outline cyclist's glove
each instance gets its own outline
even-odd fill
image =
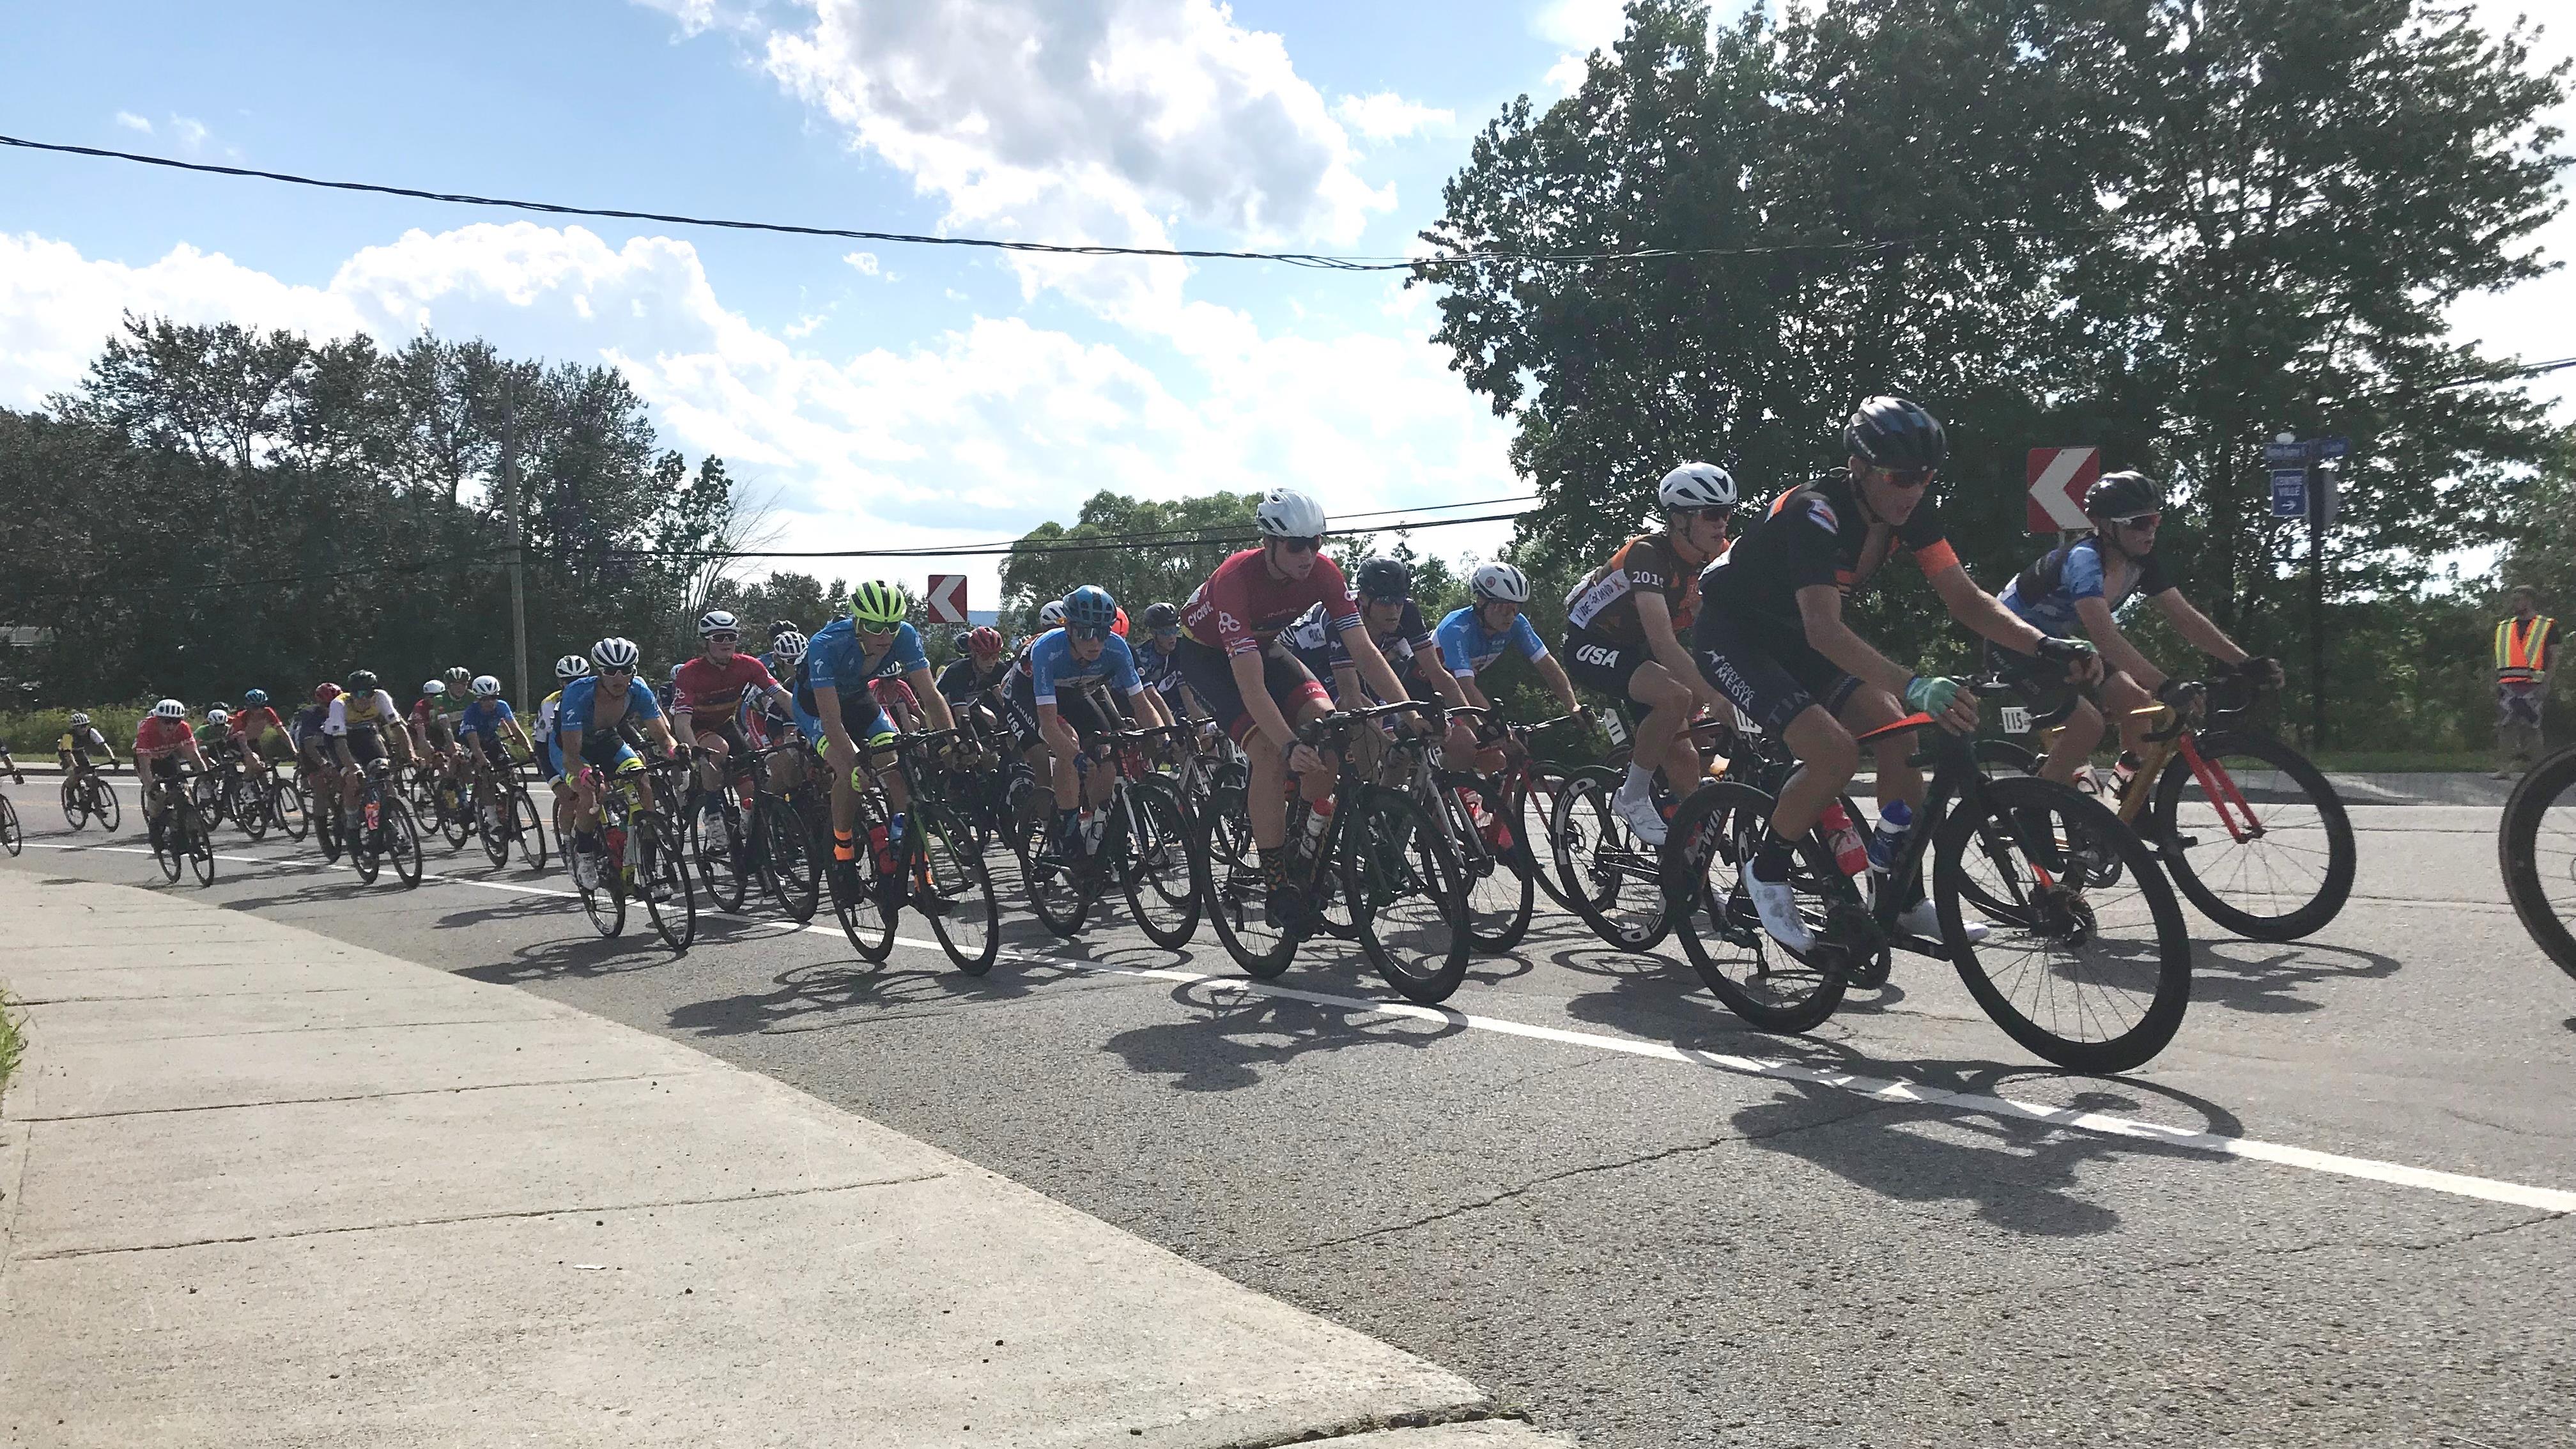
[[[2202,692],[2202,686],[2199,682],[2176,679],[2168,679],[2156,689],[2156,697],[2160,703],[2172,709],[2181,710],[2187,707],[2191,699]]]
[[[2283,667],[2276,658],[2269,656],[2252,656],[2235,668],[2240,676],[2256,680],[2266,687],[2276,689],[2280,688],[2284,681]]]
[[[2096,655],[2095,647],[2088,641],[2042,634],[2036,647],[2036,656],[2064,667],[2070,675],[2075,668]]]
[[[1947,710],[1960,691],[1960,682],[1952,678],[1917,676],[1907,683],[1904,693],[1904,702],[1910,710],[1937,717]]]

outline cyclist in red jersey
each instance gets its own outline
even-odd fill
[[[1330,711],[1328,692],[1277,636],[1309,609],[1322,604],[1331,630],[1341,636],[1362,679],[1384,700],[1406,699],[1404,687],[1371,638],[1355,594],[1337,565],[1319,552],[1327,521],[1321,505],[1301,492],[1273,489],[1255,511],[1262,545],[1230,556],[1184,604],[1178,659],[1183,679],[1202,705],[1247,752],[1251,775],[1247,801],[1254,837],[1276,888],[1286,830],[1285,778],[1294,772],[1308,801],[1319,804],[1330,792],[1334,777],[1319,752],[1297,741],[1296,728]],[[1417,728],[1437,730],[1438,721],[1417,718]]]
[[[201,773],[210,768],[186,716],[185,705],[174,699],[160,700],[139,724],[130,757],[142,782],[142,801],[148,823],[157,828],[163,805],[160,784],[175,786],[179,778],[178,761],[182,756],[193,762]]]
[[[753,749],[742,728],[742,701],[747,691],[757,691],[784,711],[793,701],[759,658],[738,652],[740,633],[738,618],[728,610],[710,609],[697,621],[704,652],[680,665],[675,678],[676,700],[674,710],[698,747],[698,780],[703,792],[702,811],[711,821],[720,815],[721,803],[717,795],[728,762],[748,762]]]

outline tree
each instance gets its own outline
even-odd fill
[[[1140,500],[1104,490],[1085,501],[1072,528],[1045,522],[1016,541],[1000,573],[1005,608],[1020,611],[1022,627],[1033,627],[1038,606],[1086,583],[1105,587],[1133,617],[1154,601],[1181,603],[1228,555],[1250,545],[1257,535],[1252,513],[1261,495],[1218,492],[1169,502]]]

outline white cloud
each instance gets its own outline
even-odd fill
[[[1455,123],[1453,111],[1412,102],[1391,91],[1368,96],[1345,96],[1335,104],[1334,113],[1351,129],[1372,140],[1383,141],[1401,138],[1424,130],[1446,128]]]
[[[171,128],[184,148],[193,152],[201,148],[210,135],[209,128],[199,120],[174,114],[170,118]]]
[[[114,117],[115,123],[122,127],[148,135],[154,131],[153,123],[147,118],[128,111],[118,111]]]
[[[1587,73],[1587,56],[1595,50],[1607,50],[1625,35],[1625,0],[1547,0],[1531,17],[1531,29],[1539,37],[1566,49],[1543,76],[1543,84],[1560,93],[1569,93],[1582,85]]]
[[[863,251],[854,251],[845,255],[842,260],[863,275],[874,277],[880,275],[880,262],[875,254]]]

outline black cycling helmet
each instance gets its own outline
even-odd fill
[[[797,624],[789,620],[782,619],[773,622],[769,627],[769,637],[773,642],[787,634],[803,632]]]
[[[1179,612],[1176,606],[1167,602],[1156,602],[1144,611],[1143,622],[1148,629],[1158,629],[1176,627],[1179,622]]]
[[[2163,500],[2160,487],[2137,470],[2103,474],[2087,491],[2083,505],[2085,515],[2097,522],[2120,522],[2162,510]]]
[[[1849,454],[1876,466],[1903,471],[1936,468],[1946,460],[1949,451],[1943,426],[1920,406],[1902,397],[1880,396],[1863,400],[1847,423],[1843,441]]]
[[[1372,557],[1359,564],[1355,578],[1356,591],[1364,601],[1399,602],[1410,598],[1410,569],[1400,560],[1387,557]]]
[[[348,687],[351,692],[362,693],[372,691],[379,686],[379,678],[373,671],[362,669],[352,671],[348,679]]]

